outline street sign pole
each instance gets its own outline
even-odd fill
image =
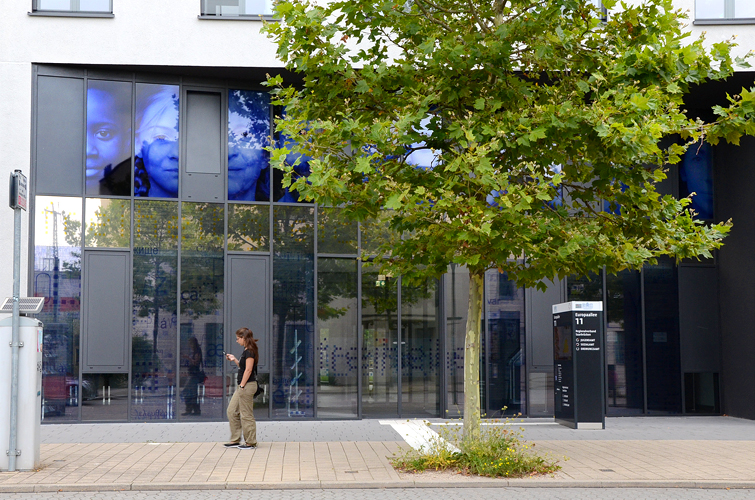
[[[14,222],[13,287],[12,338],[11,343],[12,355],[11,378],[10,427],[9,448],[7,452],[9,458],[8,471],[13,473],[16,469],[16,457],[21,453],[17,448],[18,409],[19,361],[19,315],[20,281],[21,226],[21,210],[27,210],[27,185],[26,178],[20,170],[17,170],[10,175],[10,193],[9,205],[14,211]]]

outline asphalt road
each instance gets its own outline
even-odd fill
[[[248,490],[242,491],[234,490],[127,492],[26,493],[0,494],[1,500],[37,500],[41,499],[68,500],[233,500],[241,499],[260,500],[434,500],[441,498],[455,498],[462,497],[466,500],[498,500],[505,498],[520,500],[678,500],[732,500],[755,499],[755,490],[656,489],[580,488],[480,488],[446,489],[414,488],[410,489],[361,490],[351,489],[317,490]]]

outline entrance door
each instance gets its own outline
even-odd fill
[[[255,414],[267,417],[269,400],[267,390],[269,379],[270,319],[271,315],[270,298],[270,268],[268,256],[250,255],[228,255],[228,295],[227,324],[229,328],[225,343],[225,352],[234,354],[238,359],[244,351],[236,342],[235,332],[240,328],[245,327],[251,329],[258,342],[260,359],[258,361],[258,382],[266,391],[255,400]],[[235,363],[226,362],[225,379],[226,395],[228,400],[236,388],[238,368]]]
[[[364,417],[398,417],[398,396],[399,392],[398,363],[400,352],[398,329],[398,279],[374,272],[365,266],[362,275],[362,333],[363,337],[362,356],[362,413]]]

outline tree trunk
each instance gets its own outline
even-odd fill
[[[463,428],[463,442],[480,437],[480,381],[481,327],[482,301],[484,278],[484,273],[474,274],[470,273],[468,311],[466,329],[464,357],[464,405]]]

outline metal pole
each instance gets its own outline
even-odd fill
[[[16,457],[20,453],[17,449],[17,432],[18,398],[19,344],[19,309],[20,287],[20,262],[21,240],[21,208],[14,208],[14,242],[13,265],[13,300],[12,323],[12,339],[11,344],[12,352],[10,418],[9,461],[8,471],[13,473],[16,469]]]

